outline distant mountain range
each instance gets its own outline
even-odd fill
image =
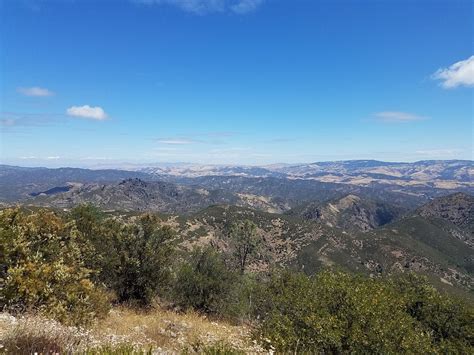
[[[69,201],[87,201],[94,192],[105,194],[89,184],[99,184],[111,186],[105,190],[111,194],[115,185],[124,191],[124,186],[116,184],[127,179],[139,179],[145,182],[158,182],[176,184],[175,189],[185,192],[184,185],[196,189],[215,190],[218,196],[206,197],[201,194],[204,203],[198,205],[204,206],[214,202],[234,203],[240,199],[243,204],[274,212],[287,210],[305,202],[324,201],[344,196],[350,193],[362,195],[372,199],[387,202],[402,208],[412,208],[418,206],[432,198],[454,192],[474,193],[474,161],[424,161],[413,163],[391,163],[367,160],[357,161],[327,162],[302,165],[279,165],[260,167],[184,165],[142,168],[137,171],[123,170],[96,170],[72,168],[49,169],[45,168],[28,168],[0,165],[0,202],[6,203],[30,201],[36,195],[40,201],[47,200],[53,202],[53,198],[45,199],[41,195],[53,196],[62,193],[69,194]],[[112,199],[114,208],[120,208],[120,197],[116,196]],[[137,196],[133,197],[135,189],[130,184],[132,200],[141,200]],[[127,201],[127,208],[134,209],[133,203]],[[168,210],[165,204],[161,204],[160,210]],[[142,209],[141,204],[137,202],[136,209]],[[151,209],[158,209],[156,204],[151,204]],[[102,196],[101,201],[107,200],[107,196]],[[64,207],[68,204],[61,202]],[[127,199],[126,192],[123,199]]]
[[[251,219],[256,223],[264,245],[258,258],[251,266],[254,270],[264,270],[271,265],[285,265],[310,273],[326,266],[336,266],[353,271],[375,275],[383,275],[410,270],[425,274],[440,287],[472,292],[474,285],[474,166],[472,161],[425,161],[413,163],[389,163],[374,161],[346,161],[295,165],[280,165],[261,167],[170,165],[132,170],[110,170],[28,168],[0,165],[0,205],[5,207],[18,204],[68,210],[82,203],[90,203],[109,213],[127,217],[142,212],[160,212],[163,221],[177,230],[182,248],[211,244],[225,253],[228,249],[228,237],[225,232],[233,221]]]
[[[154,175],[188,177],[192,178],[206,176],[233,176],[256,177],[280,177],[308,179],[324,182],[333,182],[353,184],[367,186],[373,183],[387,183],[402,186],[424,185],[433,187],[452,188],[464,186],[472,186],[474,175],[474,162],[457,160],[443,161],[420,161],[413,163],[396,163],[371,160],[356,160],[352,161],[321,162],[308,164],[288,165],[274,165],[258,167],[190,165],[181,166],[170,166],[138,169],[138,171]]]
[[[0,165],[0,201],[9,202],[13,202],[23,200],[33,195],[45,192],[50,194],[56,191],[50,189],[60,188],[65,189],[65,186],[78,183],[117,182],[126,179],[131,178],[154,179],[149,175],[141,172],[120,170],[96,170],[73,168],[59,168],[55,169],[43,168],[35,168]]]

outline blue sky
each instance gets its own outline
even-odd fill
[[[375,159],[391,161],[412,161],[428,159],[473,159],[473,89],[474,83],[473,8],[470,0],[194,0],[0,0],[1,24],[0,116],[1,162],[22,165],[65,166],[94,166],[121,163],[189,162],[223,164],[259,164],[354,159]]]

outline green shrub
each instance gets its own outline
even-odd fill
[[[110,220],[102,228],[101,241],[102,245],[95,247],[98,251],[96,264],[101,266],[99,279],[115,292],[119,302],[135,302],[142,306],[149,304],[159,291],[163,290],[169,283],[171,266],[175,249],[173,244],[174,234],[171,228],[160,224],[158,219],[151,215],[143,215],[132,224],[125,224]]]
[[[130,223],[126,223],[118,219],[107,218],[95,207],[88,205],[81,205],[72,210],[70,216],[81,233],[85,264],[90,268],[99,271],[92,276],[95,281],[104,284],[115,293],[119,302],[131,302],[141,306],[148,305],[156,294],[168,284],[170,273],[170,267],[174,252],[173,240],[174,234],[170,227],[161,226],[158,217],[148,214],[143,215]]]
[[[407,313],[421,324],[425,330],[431,334],[434,346],[441,352],[446,353],[472,353],[474,345],[474,308],[461,300],[442,295],[432,286],[428,282],[426,278],[412,274],[397,277],[390,281],[398,292],[404,304]]]
[[[255,291],[257,287],[259,276],[254,274],[250,274],[242,275],[238,273],[234,276],[236,281],[231,285],[228,296],[228,300],[222,305],[219,315],[234,323],[241,323],[245,321],[253,321],[253,311],[255,299]]]
[[[304,275],[285,272],[275,276],[260,291],[258,307],[261,320],[255,335],[268,347],[273,346],[278,351],[341,353],[353,352],[358,353],[396,353],[405,352],[426,353],[432,350],[430,334],[425,331],[418,322],[407,313],[403,302],[393,288],[379,281],[361,278],[341,273],[322,272],[317,277],[311,278]]]
[[[79,237],[78,239],[82,254],[82,259],[86,267],[95,272],[91,274],[91,278],[95,281],[100,281],[99,276],[105,265],[106,261],[104,257],[111,246],[106,237],[104,239],[104,228],[110,228],[110,224],[103,213],[98,208],[88,204],[83,204],[72,209],[68,217],[75,225],[79,233]]]
[[[228,303],[234,287],[238,280],[237,274],[228,270],[221,255],[216,252],[213,248],[209,247],[202,249],[197,249],[190,255],[189,260],[183,263],[178,270],[172,291],[174,300],[177,305],[185,309],[192,308],[199,311],[212,314],[222,314]]]
[[[81,258],[81,251],[78,241],[78,232],[73,223],[67,223],[54,213],[43,210],[28,215],[18,209],[8,209],[0,212],[0,243],[3,249],[0,258],[3,286],[0,291],[0,307],[13,312],[36,311],[65,323],[72,324],[83,324],[88,323],[96,317],[105,315],[108,310],[108,299],[104,291],[94,285],[89,278],[90,271],[84,267]]]
[[[98,208],[92,205],[88,204],[83,204],[77,206],[70,211],[70,218],[74,221],[79,232],[83,235],[85,239],[96,242],[96,238],[100,240],[100,227],[102,223],[105,219],[104,213]]]
[[[65,265],[62,260],[46,263],[37,260],[33,260],[9,269],[4,288],[2,292],[6,300],[6,308],[11,311],[34,311],[67,324],[80,325],[90,323],[94,318],[103,316],[109,311],[109,302],[105,293],[99,289],[89,280],[87,271],[80,267]]]

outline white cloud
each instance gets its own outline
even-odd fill
[[[236,13],[239,14],[244,14],[256,11],[258,7],[262,4],[264,0],[242,0],[237,3],[231,6],[231,10]]]
[[[58,160],[62,157],[58,156],[49,156],[45,157],[29,156],[22,156],[18,158],[24,160]]]
[[[35,156],[21,156],[19,159],[25,160],[36,159],[38,158]]]
[[[158,139],[157,142],[162,144],[177,145],[185,145],[195,143],[195,141],[186,139]]]
[[[447,68],[442,68],[437,70],[432,76],[433,79],[441,81],[441,86],[446,89],[455,88],[459,86],[465,86],[470,87],[474,86],[474,55],[469,58],[465,60],[456,63]]]
[[[21,94],[26,96],[39,97],[46,97],[53,96],[54,94],[55,93],[45,88],[37,87],[21,87],[16,90]]]
[[[265,0],[135,0],[135,2],[150,5],[168,5],[175,6],[184,11],[202,15],[212,13],[231,11],[237,14],[244,14],[255,11]]]
[[[406,122],[417,121],[427,119],[427,117],[418,115],[411,113],[395,111],[385,111],[383,112],[379,112],[374,114],[375,119],[379,121],[386,122]]]
[[[71,116],[95,120],[104,120],[108,118],[108,117],[105,111],[100,107],[92,107],[88,105],[83,105],[85,106],[73,106],[67,109],[67,114]]]

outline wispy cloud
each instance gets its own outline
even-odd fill
[[[73,106],[67,109],[66,113],[70,116],[81,118],[96,120],[102,121],[108,118],[108,116],[105,111],[101,107],[97,106],[98,107],[92,107],[88,105],[83,105],[85,106]]]
[[[38,87],[19,87],[21,88],[17,88],[17,92],[23,95],[33,97],[46,97],[53,96],[55,92],[50,91],[49,89]]]
[[[231,131],[214,131],[216,132],[198,133],[194,134],[197,136],[205,136],[213,138],[225,138],[232,137],[238,134],[237,132]]]
[[[57,121],[61,118],[62,114],[46,113],[27,113],[5,112],[0,112],[0,127],[5,130],[11,129],[19,127],[31,127],[44,126],[50,124]]]
[[[377,121],[386,122],[407,122],[418,121],[428,119],[428,117],[415,114],[411,113],[396,111],[384,111],[382,112],[378,112],[373,115],[373,116]]]
[[[0,121],[0,126],[5,127],[11,127],[15,126],[16,122],[16,120],[11,118],[1,118]]]
[[[83,157],[79,158],[79,160],[84,161],[92,161],[111,160],[110,158],[102,156],[85,156],[87,157]]]
[[[179,148],[171,147],[158,147],[153,149],[154,151],[163,152],[172,152],[179,151]]]
[[[171,138],[169,139],[158,139],[156,140],[158,143],[170,145],[186,145],[190,144],[197,143],[197,141],[189,139],[175,139]]]
[[[22,156],[18,158],[22,160],[58,160],[62,158],[59,156],[48,156],[44,157],[32,156]]]
[[[242,0],[237,3],[233,5],[230,7],[233,12],[239,14],[244,14],[256,11],[259,6],[265,1],[263,0]]]
[[[441,80],[441,87],[448,89],[455,88],[461,86],[474,87],[474,55],[469,58],[465,60],[455,63],[447,68],[442,68],[437,70],[431,77],[435,80]]]
[[[171,150],[163,149],[155,149],[148,155],[151,157],[168,158],[172,158],[184,161],[189,161],[205,163],[220,161],[227,164],[232,160],[246,158],[253,156],[253,149],[249,147],[231,147],[227,148],[221,149],[198,150],[187,148]]]
[[[206,144],[217,145],[223,144],[228,142],[228,139],[236,135],[236,132],[228,131],[214,131],[210,132],[197,132],[185,134],[178,135],[169,137],[165,137],[155,138],[154,141],[161,144],[174,145]]]
[[[208,13],[231,12],[241,15],[256,11],[261,4],[263,4],[264,0],[133,0],[134,2],[149,5],[168,5],[177,7],[184,11],[200,15],[210,14]]]
[[[24,160],[30,160],[37,159],[37,157],[35,156],[23,156],[19,157],[19,159]]]
[[[431,157],[444,158],[455,157],[459,155],[465,151],[462,149],[449,148],[451,149],[435,149],[419,150],[415,152],[415,154],[426,157]]]
[[[297,138],[291,137],[275,137],[277,138],[273,138],[265,142],[268,143],[277,143],[275,144],[286,143],[293,142],[297,140]]]
[[[209,151],[209,153],[214,154],[221,154],[230,153],[243,152],[250,151],[253,149],[249,147],[229,147],[231,148],[221,149],[213,149]]]

